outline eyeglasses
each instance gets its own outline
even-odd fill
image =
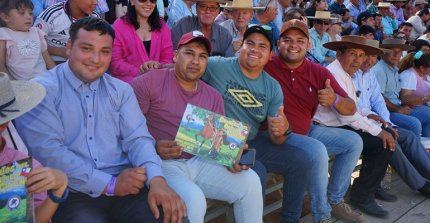
[[[204,11],[210,10],[208,11],[213,12],[217,12],[219,11],[219,7],[214,6],[210,6],[210,7],[206,5],[203,5],[199,4],[198,6],[199,10]]]
[[[330,23],[328,21],[316,20],[315,21],[316,23],[322,25],[329,25]]]
[[[149,1],[151,3],[156,3],[156,0],[137,0],[138,3],[142,3],[141,4]]]
[[[271,31],[272,29],[273,28],[267,25],[252,24],[250,24],[246,27],[250,28],[253,27],[258,27],[262,28],[267,31]]]

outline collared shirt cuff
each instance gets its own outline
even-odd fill
[[[143,166],[146,168],[147,178],[146,184],[148,188],[149,188],[151,180],[155,177],[158,176],[160,176],[164,178],[161,167],[158,165],[150,163],[147,164]]]
[[[94,170],[91,179],[88,183],[88,188],[87,186],[86,191],[82,191],[92,197],[99,197],[103,192],[108,183],[112,177],[113,176],[109,174],[98,170]]]

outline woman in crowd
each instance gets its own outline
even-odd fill
[[[162,64],[168,64],[173,63],[173,47],[171,39],[171,32],[163,20],[159,15],[156,5],[156,0],[130,0],[126,15],[116,20],[113,26],[116,36],[114,42],[110,70],[112,75],[128,83],[138,75],[142,74],[151,69],[158,69],[162,67]]]
[[[410,107],[425,106],[430,100],[430,87],[427,81],[427,77],[430,73],[430,53],[424,53],[421,51],[413,52],[404,57],[399,64],[399,75],[401,87],[400,96],[402,103]]]

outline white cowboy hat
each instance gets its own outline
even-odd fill
[[[253,1],[251,0],[234,0],[231,2],[229,2],[222,6],[221,7],[229,9],[263,9],[266,8],[262,6],[260,7],[254,7],[253,5]]]
[[[45,88],[41,85],[37,83],[30,81],[19,80],[13,81],[9,80],[9,78],[7,74],[0,72],[0,124],[3,124],[16,118],[27,112],[33,108],[42,101],[46,94]]]
[[[391,4],[392,3],[386,2],[379,2],[377,6],[377,8],[390,8]]]

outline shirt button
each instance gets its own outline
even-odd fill
[[[97,159],[96,158],[93,160],[97,162]]]
[[[92,137],[89,137],[89,140],[92,140]]]
[[[293,81],[295,81],[295,78],[292,78]]]
[[[89,115],[89,118],[92,118],[92,115]]]
[[[89,194],[93,194],[93,192],[91,191],[89,191]]]
[[[89,95],[86,95],[86,98],[89,98]]]

